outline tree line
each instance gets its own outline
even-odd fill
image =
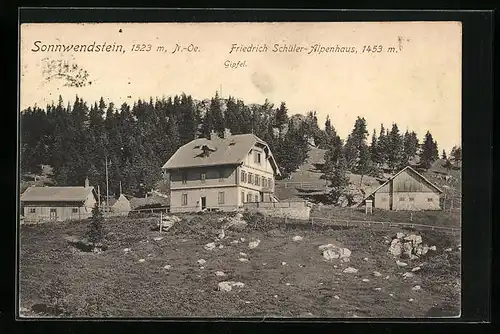
[[[65,103],[60,95],[57,104],[52,103],[44,109],[34,106],[21,111],[21,174],[40,174],[41,165],[50,165],[53,169],[54,181],[59,185],[82,185],[87,176],[91,184],[102,189],[106,186],[106,164],[108,168],[108,180],[111,194],[118,192],[120,183],[124,193],[141,196],[147,191],[157,186],[162,179],[161,167],[179,147],[198,137],[210,137],[211,130],[223,134],[225,128],[229,128],[233,134],[253,133],[268,143],[285,178],[306,161],[311,139],[318,147],[326,150],[323,174],[339,195],[348,184],[347,171],[363,175],[378,175],[383,168],[395,170],[404,166],[417,155],[425,168],[438,158],[438,146],[428,131],[421,145],[416,133],[412,131],[401,134],[396,123],[388,130],[382,124],[378,132],[374,130],[370,144],[367,143],[368,131],[365,119],[358,117],[350,134],[344,141],[340,139],[328,116],[324,129],[320,129],[315,111],[310,111],[303,115],[289,115],[285,101],[276,107],[267,100],[262,104],[245,104],[242,100],[231,97],[222,100],[217,93],[209,100],[197,101],[185,93],[178,95],[146,100],[139,99],[131,104],[125,102],[118,106],[112,103],[105,103],[104,98],[92,104],[77,96],[72,103]],[[455,148],[449,155],[461,155],[461,148]]]
[[[198,137],[210,137],[211,130],[222,134],[225,128],[229,128],[233,134],[253,133],[268,143],[284,175],[293,171],[306,160],[308,146],[303,134],[305,125],[293,126],[285,102],[276,108],[266,100],[262,105],[248,105],[233,97],[223,100],[217,94],[208,101],[196,101],[189,95],[183,94],[170,97],[135,101],[131,106],[126,102],[117,107],[112,103],[106,104],[102,96],[98,102],[90,104],[77,95],[73,103],[65,103],[60,95],[57,104],[50,104],[44,109],[34,106],[21,111],[21,174],[40,174],[42,165],[50,165],[53,169],[54,182],[59,185],[82,185],[88,176],[91,185],[106,189],[106,164],[108,171],[108,182],[111,193],[117,193],[121,183],[123,193],[141,196],[147,191],[157,186],[162,179],[161,167],[179,147]]]

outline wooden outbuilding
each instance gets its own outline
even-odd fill
[[[440,197],[443,191],[411,167],[407,166],[393,176],[388,180],[373,191],[360,202],[356,206],[360,207],[366,205],[366,200],[371,200],[374,208],[397,211],[404,210],[410,211],[429,210],[440,210]]]

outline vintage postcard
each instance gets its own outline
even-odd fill
[[[462,28],[460,22],[341,22],[247,23],[33,23],[20,25],[20,97],[19,311],[20,318],[158,318],[181,317],[228,318],[404,318],[459,317],[461,313],[461,136]]]

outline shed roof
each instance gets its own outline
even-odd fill
[[[252,148],[257,144],[261,144],[265,149],[272,164],[275,169],[276,174],[280,174],[279,169],[273,156],[266,142],[259,138],[253,134],[241,134],[237,135],[232,135],[227,138],[217,138],[212,140],[205,138],[198,138],[180,147],[162,167],[163,169],[168,170],[192,167],[200,167],[222,165],[240,164]],[[203,154],[203,147],[210,149],[210,154]]]
[[[91,187],[32,187],[27,188],[25,192],[21,196],[21,201],[26,202],[49,202],[56,201],[77,202],[81,202],[86,200],[89,194],[93,192],[93,188]]]

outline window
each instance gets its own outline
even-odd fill
[[[55,208],[51,208],[50,211],[50,213],[56,213],[57,211],[57,209]]]
[[[264,176],[262,179],[262,187],[266,188],[267,186],[267,180]]]
[[[258,202],[259,201],[259,197],[256,193],[254,196],[255,202]]]
[[[72,213],[78,213],[78,208],[72,208]]]
[[[252,196],[249,192],[247,195],[247,202],[252,202]]]
[[[253,184],[253,175],[252,173],[248,173],[248,183]]]
[[[273,182],[272,178],[269,178],[268,181],[268,187],[271,188],[273,187]]]
[[[403,197],[399,197],[399,201],[405,201],[405,198]]]
[[[427,198],[428,203],[429,202],[432,202],[433,200],[433,198]]]
[[[218,204],[225,204],[225,199],[224,197],[225,193],[223,192],[219,192],[218,195]]]
[[[259,186],[260,184],[260,176],[256,175],[255,178],[255,185]]]
[[[36,213],[36,208],[30,208],[29,211],[31,213]]]
[[[409,201],[414,201],[414,199],[415,198],[411,197],[410,196]]]
[[[243,204],[245,201],[245,194],[243,190],[241,193],[241,200]]]
[[[245,171],[241,171],[241,180],[242,184],[244,182],[246,182],[246,173]]]
[[[183,206],[187,206],[188,199],[188,195],[186,194],[182,194],[181,205]]]
[[[205,183],[206,178],[206,174],[204,171],[202,174],[201,172],[200,178],[202,183]]]
[[[186,184],[187,182],[188,175],[187,172],[183,172],[182,175],[182,184]]]
[[[219,177],[219,181],[223,181],[224,179],[224,172],[223,170],[219,170],[218,173]]]
[[[255,152],[254,157],[254,163],[261,164],[261,153],[257,152]]]

